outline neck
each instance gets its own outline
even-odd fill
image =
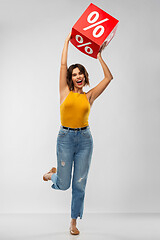
[[[74,90],[71,90],[75,93],[79,93],[80,94],[84,93],[82,89],[78,89],[74,88]]]

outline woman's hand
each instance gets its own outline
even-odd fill
[[[98,59],[103,58],[101,56],[101,52],[98,52],[97,57]]]
[[[66,39],[67,42],[69,42],[71,38],[71,32],[70,32]]]

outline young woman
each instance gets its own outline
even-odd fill
[[[70,234],[77,235],[80,233],[76,226],[76,220],[79,216],[82,219],[84,204],[85,190],[93,149],[93,140],[90,128],[88,124],[88,119],[91,107],[96,98],[104,91],[113,78],[113,77],[106,64],[103,60],[99,51],[98,55],[98,59],[102,67],[104,74],[104,79],[96,86],[88,91],[87,93],[83,92],[83,87],[89,84],[88,74],[84,66],[80,64],[73,64],[67,70],[67,61],[68,45],[71,38],[71,32],[66,39],[62,53],[61,59],[60,78],[59,86],[60,94],[60,106],[61,124],[57,139],[57,168],[52,168],[48,173],[44,174],[43,179],[45,181],[51,180],[53,182],[52,189],[67,190],[70,186],[72,174],[72,165],[74,165],[72,184],[72,192],[71,213]]]

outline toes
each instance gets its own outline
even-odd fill
[[[73,235],[78,235],[80,232],[79,231],[76,227],[74,228],[70,227],[70,233]]]

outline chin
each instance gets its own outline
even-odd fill
[[[85,87],[83,86],[85,85],[79,86],[80,85],[76,86],[74,84],[74,87],[81,88]]]

